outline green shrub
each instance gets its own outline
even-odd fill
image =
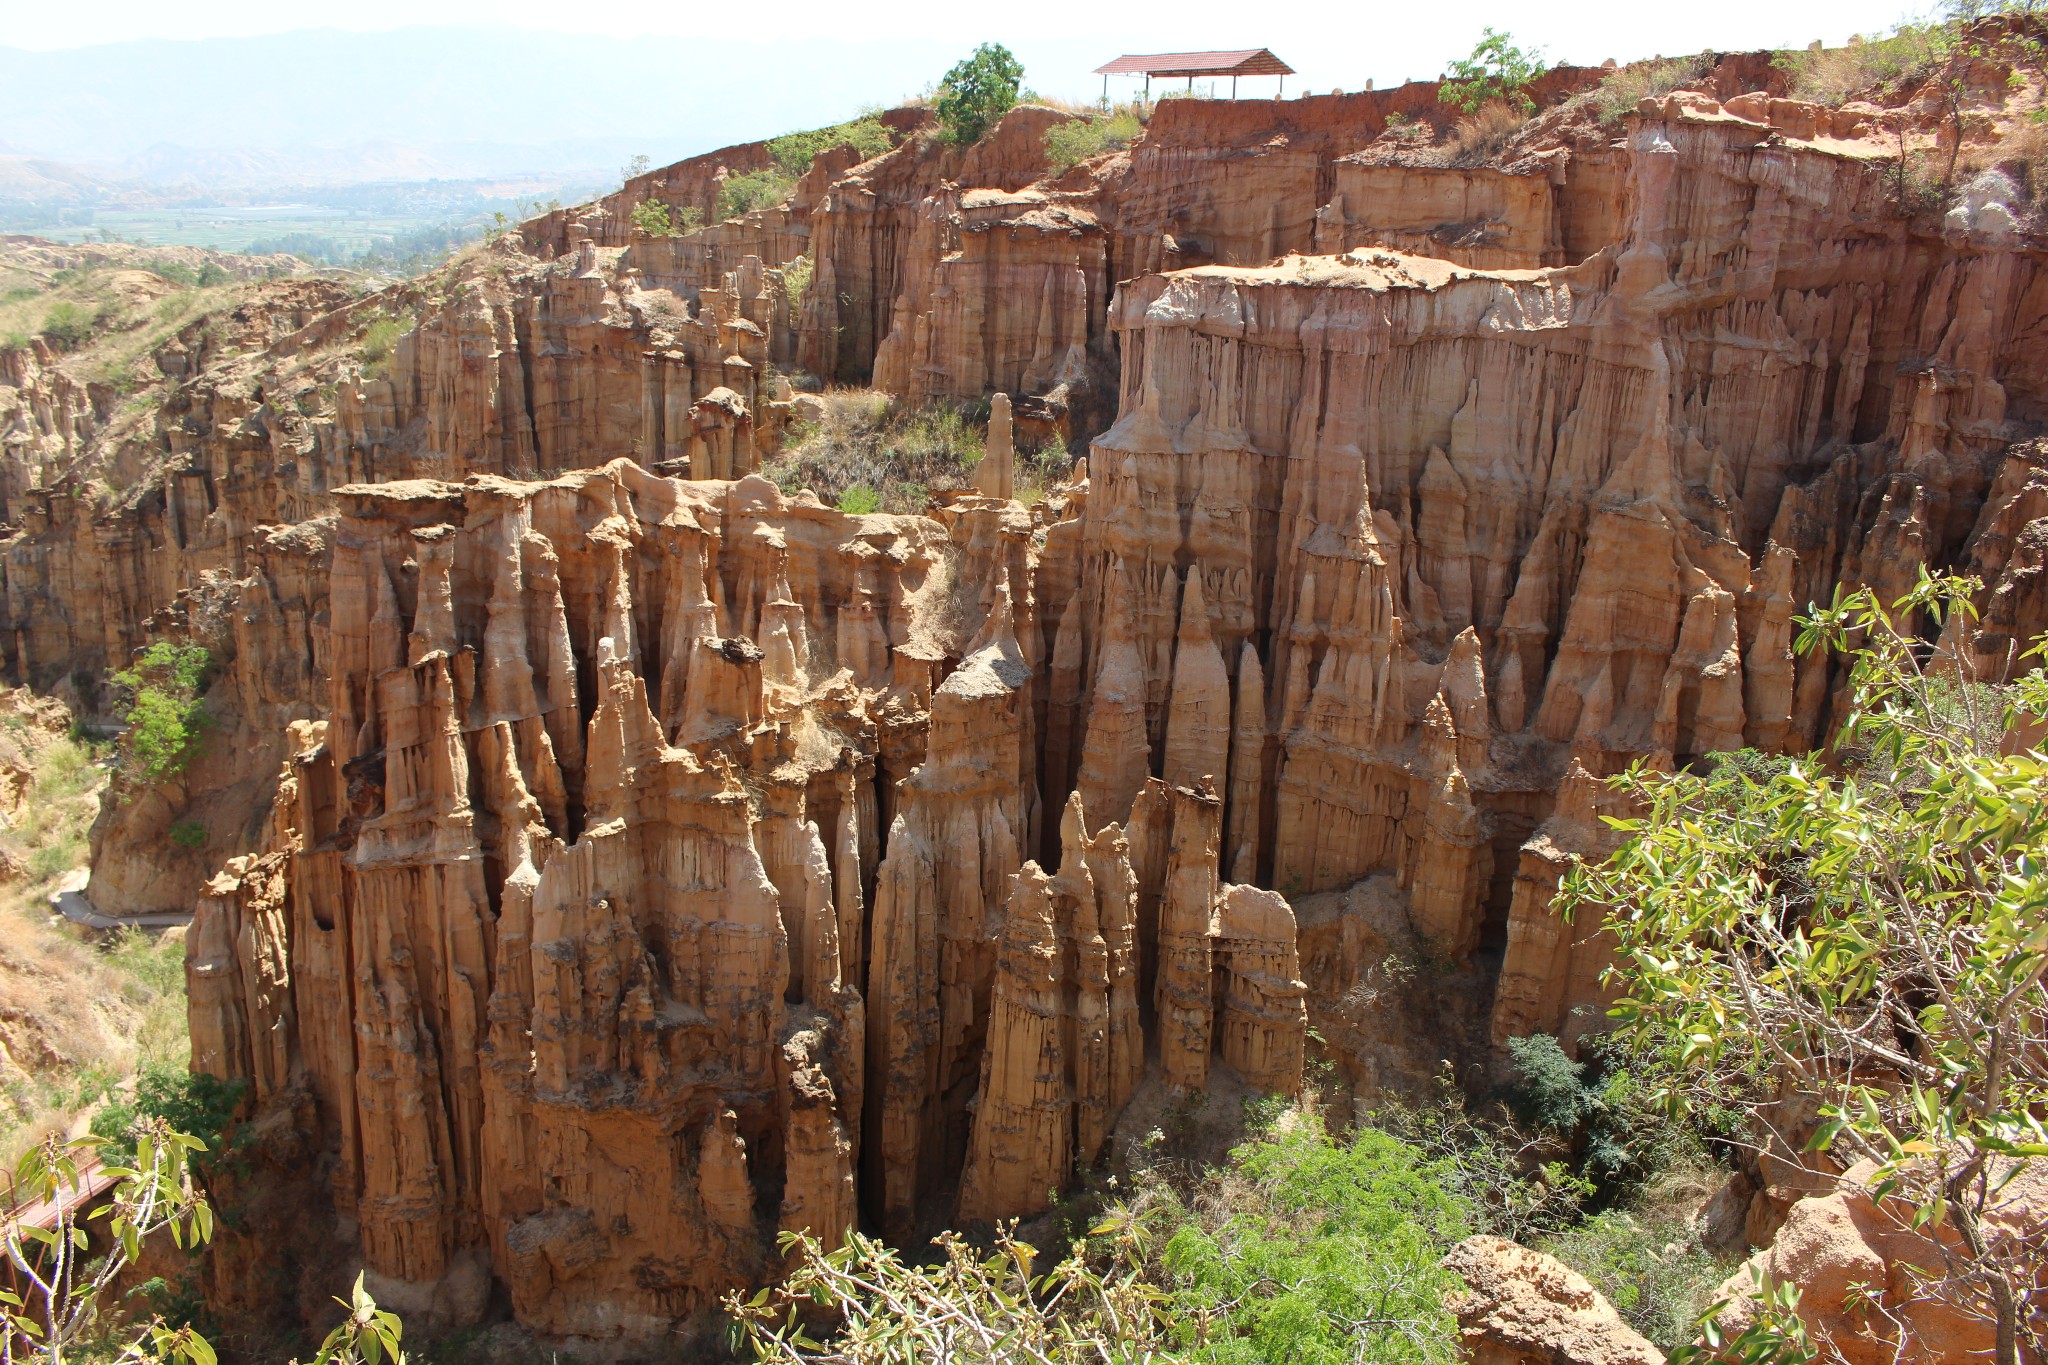
[[[721,186],[718,198],[718,216],[722,221],[736,218],[756,209],[774,207],[786,201],[795,190],[795,179],[778,167],[771,167],[728,178]]]
[[[96,786],[98,774],[93,765],[95,756],[89,739],[67,736],[64,740],[49,745],[40,757],[36,779],[36,794],[39,800],[62,800],[82,794]]]
[[[208,838],[207,830],[202,823],[195,821],[181,821],[173,824],[168,831],[171,841],[181,848],[196,849],[204,846]]]
[[[75,835],[70,835],[37,849],[28,858],[28,869],[30,880],[37,884],[49,882],[83,863],[86,851],[85,841]]]
[[[1509,1041],[1510,1055],[1518,1074],[1503,1095],[1519,1123],[1530,1130],[1565,1140],[1573,1149],[1572,1169],[1595,1206],[1606,1207],[1627,1198],[1674,1163],[1700,1150],[1702,1142],[1723,1139],[1728,1120],[1721,1114],[1703,1109],[1692,1116],[1690,1127],[1673,1120],[1658,1101],[1652,1084],[1640,1073],[1643,1065],[1609,1037],[1582,1040],[1583,1061],[1570,1059],[1553,1036],[1540,1034]]]
[[[173,284],[190,288],[198,283],[198,274],[192,267],[176,261],[162,261],[149,264],[148,269],[153,273]]]
[[[777,167],[791,180],[801,177],[820,153],[842,145],[854,147],[864,161],[889,150],[894,145],[888,128],[873,117],[865,117],[818,129],[790,133],[770,140],[767,148]]]
[[[1497,33],[1488,25],[1469,56],[1454,61],[1438,92],[1442,103],[1471,114],[1496,101],[1520,109],[1525,115],[1535,108],[1527,88],[1546,71],[1538,49],[1525,50],[1515,45],[1510,34]]]
[[[1036,450],[1019,450],[1016,472],[1018,499],[1028,504],[1039,502],[1053,485],[1068,477],[1072,470],[1074,461],[1063,436],[1055,432],[1051,440]]]
[[[1510,1057],[1519,1077],[1508,1088],[1509,1103],[1518,1121],[1530,1127],[1570,1136],[1590,1111],[1596,1100],[1584,1081],[1585,1065],[1568,1057],[1554,1036],[1540,1034],[1509,1040]]]
[[[88,341],[96,320],[72,301],[63,300],[54,304],[46,315],[41,332],[47,341],[60,350],[72,350]]]
[[[225,268],[212,261],[203,262],[199,269],[196,280],[197,285],[202,288],[216,287],[231,282],[233,278]]]
[[[1450,1247],[1473,1230],[1472,1207],[1448,1188],[1448,1170],[1408,1144],[1378,1129],[1362,1129],[1347,1141],[1333,1140],[1314,1117],[1294,1113],[1264,1136],[1233,1151],[1229,1170],[1211,1175],[1191,1201],[1165,1200],[1167,1238],[1159,1258],[1169,1283],[1168,1321],[1188,1359],[1242,1365],[1350,1365],[1355,1362],[1451,1362],[1460,1358],[1455,1323],[1444,1307],[1445,1295],[1462,1287],[1439,1263]]]
[[[801,256],[782,265],[782,285],[793,319],[801,313],[803,295],[808,289],[814,273],[810,256]]]
[[[1024,68],[1002,44],[983,43],[968,57],[949,70],[939,88],[935,111],[945,139],[962,147],[979,141],[1016,102]]]
[[[1433,129],[1429,123],[1399,112],[1388,114],[1383,135],[1393,140],[1405,144],[1427,143],[1433,138]]]
[[[663,237],[674,235],[675,230],[668,205],[658,200],[643,200],[632,210],[631,221],[637,231],[650,236]]]
[[[107,1153],[130,1165],[136,1156],[132,1133],[138,1122],[161,1120],[173,1130],[204,1141],[207,1153],[197,1158],[202,1169],[216,1164],[226,1149],[226,1133],[248,1085],[243,1079],[225,1080],[206,1074],[189,1072],[184,1066],[167,1062],[146,1063],[136,1075],[133,1098],[109,1102],[92,1120],[91,1133],[108,1140]]]
[[[644,200],[637,205],[630,216],[635,229],[644,234],[657,237],[679,236],[702,227],[704,223],[704,214],[701,208],[691,205],[677,209],[659,200]]]
[[[881,497],[876,491],[863,484],[856,484],[843,491],[837,499],[837,509],[844,513],[856,515],[872,514],[881,510]]]
[[[403,326],[398,318],[387,316],[380,316],[372,321],[365,330],[359,347],[366,373],[382,373],[395,351],[396,344],[403,331]]]
[[[147,994],[158,996],[185,994],[184,954],[180,944],[157,937],[139,928],[128,926],[119,930],[103,949],[109,964],[126,974]]]
[[[1142,135],[1143,125],[1134,111],[1127,106],[1105,115],[1074,120],[1049,128],[1045,135],[1046,155],[1054,172],[1063,172],[1085,160],[1125,147]]]
[[[201,696],[211,664],[211,654],[202,646],[159,641],[145,649],[135,668],[114,674],[114,681],[131,693],[132,701],[126,717],[128,728],[123,738],[124,758],[129,769],[148,782],[161,782],[183,771],[196,753],[208,721]]]

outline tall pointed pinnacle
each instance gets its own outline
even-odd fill
[[[990,606],[982,624],[965,652],[968,656],[993,647],[1006,656],[1021,657],[1021,649],[1016,634],[1014,593],[1006,559],[999,555],[995,563],[995,577],[990,588]]]
[[[1213,639],[1199,563],[1189,568],[1183,594],[1168,715],[1163,776],[1170,786],[1193,786],[1206,776],[1224,788],[1230,741],[1230,687],[1227,667]]]
[[[988,497],[1008,500],[1014,497],[1014,449],[1011,402],[1006,393],[993,394],[984,456],[974,469],[973,476],[977,491]]]
[[[1247,884],[1257,882],[1264,811],[1264,769],[1266,742],[1266,705],[1264,672],[1256,649],[1248,638],[1241,647],[1237,680],[1237,694],[1232,728],[1228,796],[1228,826],[1225,849],[1232,881]]]
[[[1089,820],[1101,825],[1124,822],[1150,771],[1150,747],[1145,714],[1146,674],[1135,640],[1131,614],[1131,588],[1120,560],[1113,566],[1105,587],[1105,635],[1090,708],[1077,785]]]
[[[957,1217],[967,1223],[1033,1214],[1046,1207],[1049,1193],[1065,1183],[1072,1169],[1072,1123],[1068,1059],[1062,1020],[1063,973],[1048,876],[1028,860],[1011,880],[992,987],[988,1039],[982,1058],[980,1086],[958,1198]]]
[[[804,667],[810,651],[802,608],[794,599],[788,578],[786,554],[778,554],[769,597],[761,612],[760,627],[764,652],[762,675],[769,695],[792,705],[800,700],[810,684]]]

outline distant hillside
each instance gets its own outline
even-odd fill
[[[862,44],[787,38],[771,47],[736,41],[530,33],[518,30],[421,27],[381,33],[306,31],[251,38],[129,42],[43,53],[0,47],[0,90],[6,91],[3,153],[90,164],[110,175],[162,180],[280,179],[304,182],[480,177],[513,174],[612,175],[632,155],[645,152],[659,163],[759,135],[762,128],[809,126],[841,119],[863,97],[883,103],[923,88],[961,55],[957,43],[912,39]]]
[[[135,191],[135,187],[77,165],[43,158],[0,154],[0,204],[15,203],[52,206],[90,204]]]

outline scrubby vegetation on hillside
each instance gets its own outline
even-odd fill
[[[62,270],[49,279],[14,284],[0,300],[0,348],[26,345],[39,334],[54,351],[76,355],[75,377],[129,390],[158,379],[149,357],[187,325],[207,313],[229,306],[253,285],[225,278],[219,267],[192,269],[174,261],[156,263],[153,269],[94,266]]]
[[[26,1146],[72,1128],[109,1099],[122,1096],[137,1067],[184,1073],[188,1048],[182,946],[133,929],[92,944],[53,915],[47,898],[63,878],[85,867],[87,839],[109,773],[101,746],[10,710],[0,728],[0,766],[20,782],[18,804],[0,811],[0,1166],[10,1166]]]
[[[1611,130],[1620,130],[1627,116],[1635,114],[1641,99],[1665,95],[1680,89],[1697,88],[1711,73],[1713,62],[1711,54],[1700,54],[1633,63],[1619,67],[1605,76],[1595,88],[1575,98],[1588,106],[1602,126]]]
[[[1091,112],[1048,129],[1045,138],[1048,162],[1054,172],[1062,172],[1083,161],[1127,146],[1142,135],[1144,126],[1136,104],[1123,104],[1101,112]]]
[[[888,128],[870,114],[823,128],[790,133],[770,140],[767,145],[773,165],[728,178],[720,188],[716,215],[722,220],[737,217],[755,209],[772,207],[785,201],[795,191],[796,183],[820,153],[839,146],[852,146],[864,160],[888,151],[894,142]],[[678,231],[695,225],[678,222]]]
[[[795,190],[795,178],[786,173],[777,165],[728,178],[719,188],[717,215],[720,220],[736,218],[757,209],[774,207],[786,201]]]
[[[983,456],[988,403],[969,404],[935,401],[920,407],[905,407],[888,394],[872,390],[835,390],[822,395],[823,418],[791,429],[785,450],[765,463],[762,471],[789,495],[807,487],[827,503],[849,512],[922,512],[932,494],[971,488],[971,471]],[[1032,502],[1068,470],[1072,462],[1063,444],[1055,443],[1044,448],[1017,454],[1018,497]]]
[[[889,130],[871,113],[863,113],[860,117],[837,125],[786,134],[768,141],[767,148],[778,169],[793,180],[805,174],[819,153],[841,146],[852,147],[864,161],[889,150],[894,142]]]

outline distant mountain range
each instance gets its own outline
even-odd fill
[[[887,104],[930,85],[962,53],[957,42],[910,38],[868,43],[790,37],[773,43],[528,32],[509,28],[418,27],[377,33],[313,30],[258,37],[135,41],[51,52],[0,47],[0,197],[39,196],[42,203],[87,202],[141,186],[218,189],[237,186],[542,176],[565,182],[616,178],[623,163],[642,152],[659,164],[731,143],[848,118],[862,103]],[[1097,43],[1067,43],[1054,62],[1081,72],[1102,58]]]

